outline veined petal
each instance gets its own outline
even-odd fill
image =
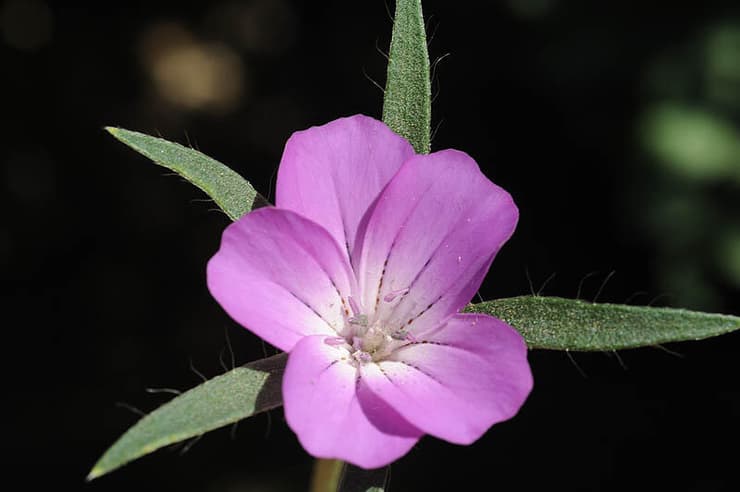
[[[518,218],[518,211],[509,194],[484,176],[473,159],[463,152],[448,150],[426,155],[417,155],[406,162],[383,191],[364,219],[358,232],[357,251],[353,252],[363,304],[369,316],[374,316],[392,327],[408,330],[418,337],[427,329],[436,327],[444,318],[458,311],[470,300],[479,287],[496,253],[513,232]]]
[[[288,352],[302,336],[317,334],[336,335],[342,328],[347,311],[346,298],[353,292],[354,276],[345,255],[327,231],[315,223],[293,212],[274,208],[262,208],[247,215],[228,226],[223,235],[220,249],[208,263],[207,280],[210,292],[233,319],[268,342]]]
[[[365,364],[361,366],[361,384],[388,403],[413,425],[427,433],[454,443],[469,444],[476,440],[493,425],[515,415],[532,388],[532,378],[527,359],[527,349],[522,337],[513,329],[498,319],[485,315],[457,314],[423,340],[412,343],[396,351],[387,359],[377,364]]]
[[[356,385],[358,377],[358,370],[350,361],[351,356],[347,349],[327,344],[325,336],[311,336],[301,339],[290,354],[283,381],[283,396],[286,422],[296,434],[304,449],[316,457],[340,459],[364,468],[376,468],[386,465],[407,453],[423,433],[410,424],[386,403],[371,393],[358,394]]]
[[[363,214],[404,162],[414,154],[413,148],[406,140],[391,131],[384,123],[364,115],[357,115],[339,119],[322,126],[314,127],[293,134],[286,144],[278,172],[276,191],[276,205],[281,208],[289,209],[315,221],[327,229],[342,247],[352,252],[357,228]]]

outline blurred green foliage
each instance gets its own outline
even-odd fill
[[[649,99],[637,125],[639,140],[648,164],[637,173],[638,207],[644,212],[636,215],[648,233],[654,237],[659,260],[655,268],[660,283],[676,305],[709,309],[719,304],[715,293],[721,285],[740,286],[740,220],[738,199],[740,186],[740,23],[724,23],[709,27],[654,59],[645,74]]]

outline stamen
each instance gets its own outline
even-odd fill
[[[415,343],[417,340],[412,333],[403,328],[399,328],[391,333],[390,335],[392,339],[402,341],[409,341]]]
[[[368,319],[366,315],[362,313],[361,306],[357,302],[352,296],[348,296],[348,301],[353,312],[353,316],[349,317],[347,320],[350,324],[357,325],[364,327],[367,327],[368,323]]]
[[[359,315],[350,317],[347,321],[351,324],[366,327],[368,324],[368,320],[366,315],[362,314]]]
[[[352,342],[352,347],[357,351],[361,351],[363,347],[362,338],[357,336],[354,336]]]
[[[398,297],[406,295],[409,291],[409,288],[405,288],[403,289],[395,290],[390,292],[383,297],[385,298],[383,298],[385,302],[391,302],[397,298]]]
[[[348,296],[348,301],[355,317],[356,317],[360,316],[362,312],[360,306],[357,302],[352,296]]]
[[[352,354],[353,358],[359,362],[364,363],[371,362],[372,360],[372,356],[366,352],[359,350],[357,350]]]
[[[345,339],[341,337],[329,337],[324,339],[324,343],[331,346],[337,346],[342,345],[346,343]]]
[[[405,340],[409,334],[405,329],[401,328],[399,328],[391,333],[390,336],[395,340]]]

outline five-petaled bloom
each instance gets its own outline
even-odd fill
[[[476,293],[497,251],[513,232],[519,215],[510,195],[487,179],[470,156],[453,149],[417,156],[408,142],[377,120],[358,115],[295,133],[286,144],[277,179],[276,206],[253,211],[226,228],[220,249],[207,265],[208,288],[230,316],[269,343],[290,353],[282,386],[286,420],[306,450],[314,456],[341,459],[368,469],[383,466],[405,454],[426,433],[457,444],[472,444],[493,424],[514,416],[533,386],[522,337],[505,323],[488,315],[459,313]]]

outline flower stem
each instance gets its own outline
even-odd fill
[[[343,461],[331,459],[317,459],[314,463],[311,482],[310,492],[337,492],[342,475],[343,468],[345,464]]]

